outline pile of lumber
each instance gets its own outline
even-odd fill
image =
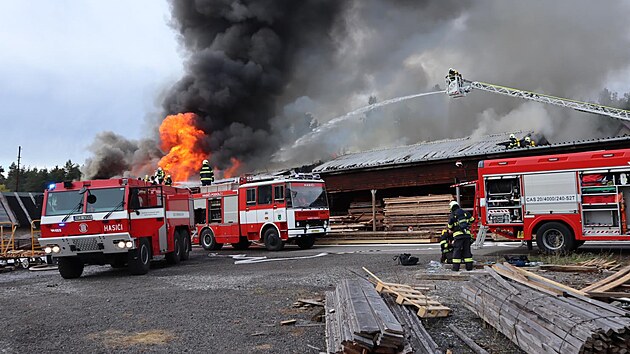
[[[401,353],[404,348],[404,338],[402,326],[370,283],[364,280],[358,279],[354,280],[342,280],[334,291],[327,292],[325,304],[326,316],[326,340],[328,353]]]
[[[630,298],[630,266],[626,266],[610,276],[580,290],[592,297],[607,299],[614,297],[621,298]]]
[[[330,220],[332,232],[373,231],[373,225],[372,202],[352,202],[349,207],[347,215],[337,216],[331,216]],[[381,202],[377,201],[375,205],[376,230],[383,230],[383,208]]]
[[[451,195],[432,195],[428,196],[388,198],[384,198],[384,225],[387,230],[397,231],[410,229],[417,230],[419,229],[439,236],[440,232],[447,225],[449,216],[449,203],[453,200]]]
[[[584,292],[577,290],[508,264],[498,264],[486,269],[487,273],[475,276],[463,286],[462,291],[465,306],[502,333],[527,353],[593,353],[598,352],[627,353],[630,348],[630,313],[614,306],[584,296]]]
[[[375,232],[367,231],[356,231],[352,232],[343,232],[329,233],[325,235],[317,237],[317,244],[354,244],[385,243],[395,244],[400,243],[430,243],[439,242],[439,236],[427,231],[414,231],[410,232],[404,231],[379,231]]]

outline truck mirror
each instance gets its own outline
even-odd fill
[[[87,202],[90,204],[94,204],[96,202],[97,198],[95,195],[91,194],[90,193],[87,197]]]

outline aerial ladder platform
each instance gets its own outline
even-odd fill
[[[602,115],[626,121],[630,121],[630,111],[622,109],[569,99],[528,91],[487,83],[463,79],[460,73],[453,69],[449,69],[449,72],[446,77],[446,94],[454,98],[464,97],[474,89],[534,101],[573,109],[578,111]]]

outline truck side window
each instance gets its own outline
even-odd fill
[[[272,187],[273,186],[269,185],[258,186],[258,203],[259,205],[264,204],[271,204],[272,200]]]
[[[255,205],[256,203],[256,190],[255,188],[251,188],[246,190],[246,203],[249,205]]]
[[[281,186],[274,186],[274,199],[276,202],[280,202],[280,203],[284,201],[284,186],[280,185]]]

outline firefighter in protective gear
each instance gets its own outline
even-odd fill
[[[170,173],[169,176],[168,174],[164,180],[164,185],[171,186],[172,186],[173,181],[172,180]]]
[[[450,264],[452,263],[453,253],[453,237],[451,233],[450,233],[448,229],[444,229],[441,233],[440,242],[441,254],[441,258],[440,262]]]
[[[536,146],[535,143],[534,139],[533,141],[529,136],[526,136],[524,139],[524,146],[527,147],[529,146],[534,147]]]
[[[164,180],[165,176],[165,174],[162,168],[160,167],[158,167],[155,173],[155,177],[156,181],[158,184],[162,184]]]
[[[143,180],[145,182],[150,182],[150,179],[148,174],[146,175],[145,176]]]
[[[511,149],[521,147],[520,140],[516,138],[515,134],[510,134],[509,138],[509,142],[508,149]]]
[[[211,184],[214,180],[214,173],[212,167],[209,166],[209,164],[208,160],[204,160],[202,164],[202,166],[199,173],[202,185],[202,186],[206,186]]]
[[[454,242],[453,243],[453,257],[452,261],[453,265],[453,271],[459,271],[461,263],[464,263],[467,271],[473,270],[473,261],[471,247],[473,239],[470,230],[470,225],[474,222],[474,218],[467,212],[460,208],[459,204],[455,200],[449,203],[450,211],[450,216],[448,225],[448,229],[453,233]]]

